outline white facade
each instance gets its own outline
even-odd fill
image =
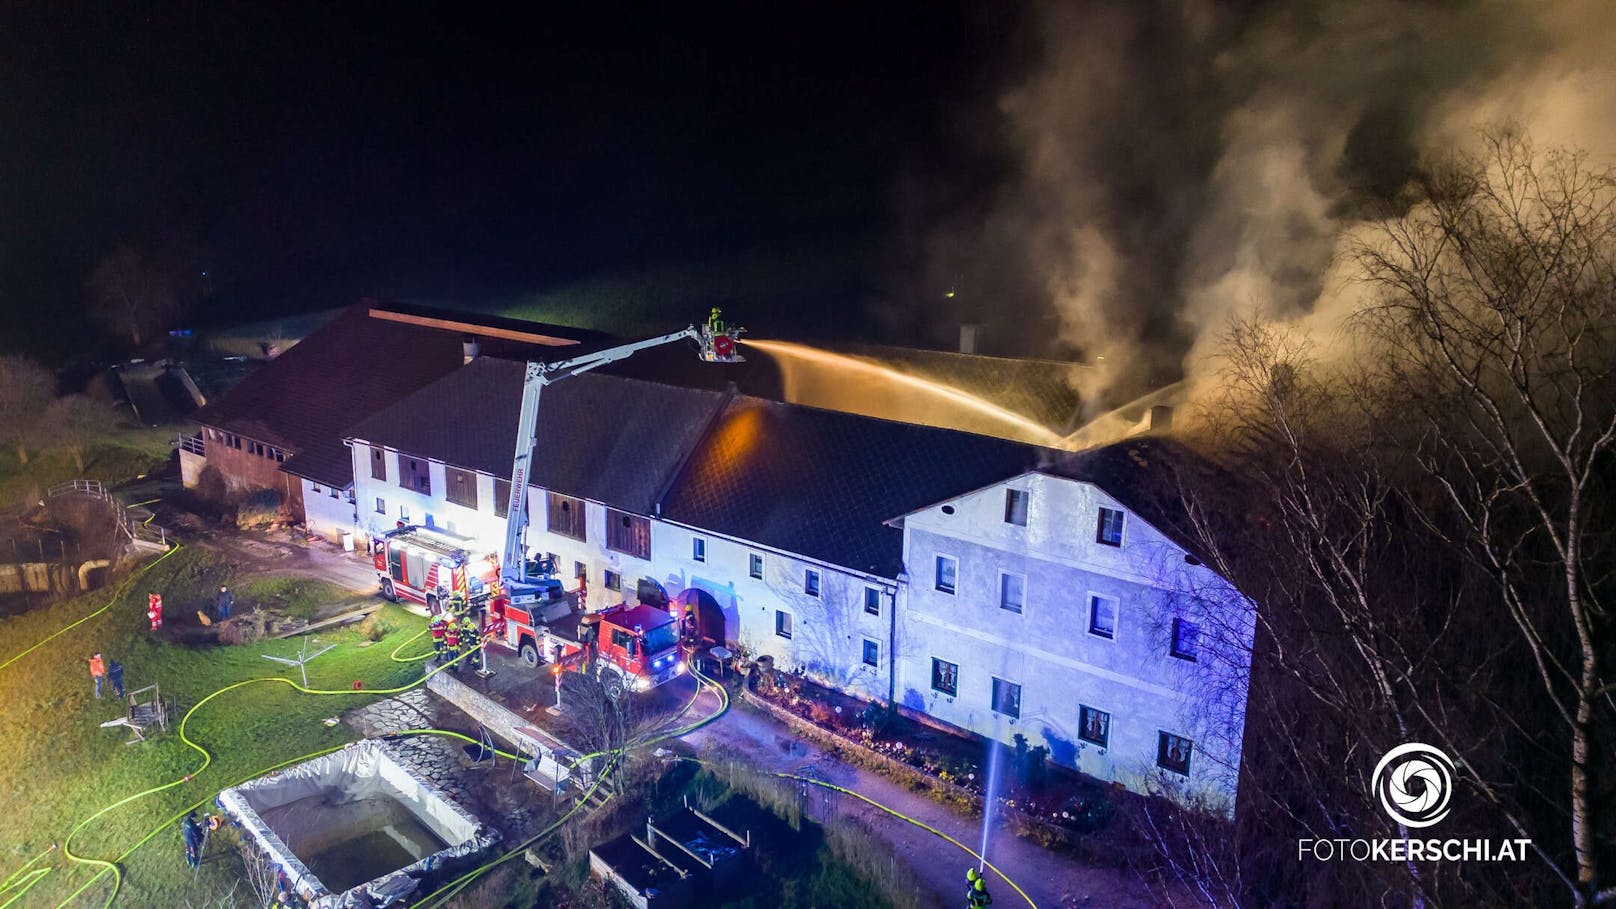
[[[1183,550],[1092,484],[1039,473],[1030,473],[903,517],[907,582],[900,590],[897,621],[898,703],[1007,744],[1018,733],[1050,750],[1053,761],[1141,790],[1147,780],[1198,792],[1232,806],[1240,751],[1252,627],[1250,608],[1220,577],[1187,559]],[[1101,508],[1112,509],[1111,530],[1121,520],[1119,546],[1099,542]],[[1168,765],[1187,753],[1187,774],[1158,766],[1164,751]],[[1007,499],[1011,488],[1025,495],[1024,518]],[[938,557],[946,560],[939,581]]]
[[[693,588],[706,593],[724,614],[724,640],[741,645],[753,656],[772,655],[778,667],[798,670],[860,696],[881,699],[891,696],[891,640],[896,582],[651,517],[649,521],[650,559],[643,559],[607,547],[608,505],[586,499],[584,541],[550,530],[546,489],[529,487],[527,545],[530,553],[554,553],[563,583],[573,590],[578,567],[588,576],[588,608],[596,609],[622,602],[635,603],[640,580],[654,580],[671,598]],[[488,553],[502,550],[507,522],[496,512],[495,477],[477,473],[477,509],[447,502],[447,465],[380,447],[375,461],[370,444],[354,440],[355,504],[362,533],[379,534],[395,528],[399,522],[433,526],[478,540]],[[429,493],[399,485],[411,459],[426,469]],[[809,571],[817,575],[817,596],[809,593]],[[753,556],[761,559],[761,578],[753,576]],[[702,540],[703,560],[696,560],[696,538]],[[617,589],[608,586],[610,572]],[[372,476],[383,469],[387,477]]]
[[[350,499],[348,490],[332,487],[300,477],[305,514],[304,521],[307,530],[340,544],[346,534],[354,534],[359,538],[366,531],[358,524],[356,506]],[[362,548],[364,544],[362,539],[358,539],[356,545]]]

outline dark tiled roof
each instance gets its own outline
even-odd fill
[[[201,424],[226,430],[295,452],[281,469],[294,475],[341,487],[352,481],[351,457],[343,444],[344,430],[358,420],[387,406],[457,368],[462,363],[462,334],[370,317],[368,304],[353,306],[244,380],[225,395],[196,413],[194,418]],[[530,347],[512,342],[491,340],[483,342],[483,351],[521,353]],[[523,322],[527,331],[568,331]],[[570,348],[546,348],[548,356]]]
[[[722,404],[726,394],[586,373],[548,385],[541,398],[532,481],[535,485],[642,514],[650,514],[662,489]],[[498,476],[510,475],[525,363],[484,356],[350,428],[348,437]]]
[[[994,438],[768,401],[752,397],[736,397],[690,460],[662,506],[667,519],[884,577],[895,577],[901,569],[902,531],[883,522],[892,518],[1016,475],[1036,466],[1041,449]]]
[[[1073,453],[1051,452],[1050,459],[1039,468],[1043,472],[1093,484],[1148,522],[1187,552],[1201,556],[1203,548],[1196,541],[1199,534],[1191,525],[1183,497],[1184,490],[1231,482],[1215,466],[1182,444],[1163,437],[1129,438],[1109,445]]]

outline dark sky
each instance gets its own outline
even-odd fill
[[[61,347],[77,326],[88,272],[114,246],[197,249],[218,280],[213,319],[325,307],[359,297],[491,297],[658,262],[711,260],[857,237],[872,257],[854,265],[862,281],[881,283],[879,254],[897,216],[901,176],[938,172],[959,149],[964,110],[991,98],[991,71],[1013,26],[948,2],[756,4],[541,4],[528,13],[479,11],[462,4],[49,3],[0,4],[0,308],[0,347]]]

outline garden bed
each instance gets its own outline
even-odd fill
[[[1029,745],[1019,737],[1015,747],[971,735],[946,731],[878,703],[866,702],[794,675],[762,668],[749,674],[745,686],[747,699],[800,733],[845,757],[944,802],[981,813],[993,749],[999,750],[998,810],[1017,833],[1050,848],[1058,848],[1089,860],[1115,864],[1121,857],[1115,841],[1127,833],[1121,809],[1125,800],[1136,797],[1120,787],[1048,762],[1046,749]]]

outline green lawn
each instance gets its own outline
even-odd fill
[[[260,654],[295,654],[296,641],[274,641],[238,647],[191,648],[152,639],[143,613],[147,591],[162,591],[171,615],[203,605],[221,583],[243,583],[223,561],[200,550],[182,549],[161,561],[121,592],[104,591],[0,621],[0,663],[10,659],[35,641],[113,601],[112,608],[0,670],[0,792],[12,794],[0,816],[0,879],[104,806],[142,790],[175,780],[201,766],[201,755],[182,743],[174,731],[148,743],[125,746],[127,729],[100,729],[97,724],[122,714],[114,700],[94,700],[86,660],[96,650],[126,665],[126,687],[135,688],[155,681],[177,706],[173,720],[219,687],[246,679],[295,676]],[[337,647],[308,666],[310,687],[342,690],[339,696],[305,696],[278,682],[255,683],[207,702],[188,723],[187,735],[213,752],[213,764],[194,781],[114,810],[85,828],[72,842],[75,854],[115,858],[160,824],[161,832],[127,860],[119,905],[181,907],[226,890],[238,864],[232,856],[211,862],[194,876],[185,866],[177,828],[165,821],[188,805],[279,762],[350,741],[354,734],[344,726],[326,727],[321,720],[370,701],[372,694],[350,692],[356,679],[369,691],[406,684],[420,678],[420,664],[395,663],[389,655],[401,640],[421,629],[424,621],[390,606],[383,621],[396,630],[367,648],[358,629],[321,636]],[[18,905],[53,906],[95,873],[85,866],[69,866],[59,855],[50,859],[55,868]],[[81,900],[76,905],[100,906],[110,874]]]
[[[311,621],[320,613],[335,614],[334,607],[370,599],[364,596],[356,596],[344,587],[317,579],[294,577],[271,577],[246,581],[234,590],[238,604],[249,602],[284,615]]]
[[[69,453],[65,451],[30,452],[29,464],[22,464],[13,448],[0,448],[0,507],[37,499],[52,485],[80,477],[101,480],[109,486],[125,482],[161,469],[172,455],[173,429],[120,427],[89,447],[86,453],[84,471],[80,471]]]

